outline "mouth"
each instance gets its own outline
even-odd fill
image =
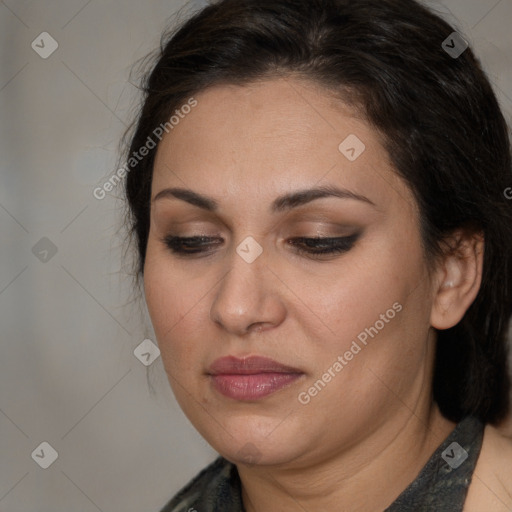
[[[209,368],[207,374],[214,389],[224,396],[237,400],[255,400],[263,398],[291,384],[305,374],[298,369],[261,356],[253,356],[242,359],[231,356],[217,359]]]

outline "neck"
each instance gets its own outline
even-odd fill
[[[424,414],[415,414],[404,408],[362,442],[348,449],[333,454],[329,459],[309,464],[265,467],[237,465],[242,485],[242,498],[247,512],[259,512],[277,509],[281,512],[294,512],[301,509],[306,510],[361,512],[371,510],[385,510],[416,477],[436,449],[456,425],[445,419],[434,403]]]

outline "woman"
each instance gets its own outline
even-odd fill
[[[164,512],[206,511],[504,511],[512,509],[512,443],[495,428],[507,417],[509,401],[506,338],[511,309],[512,212],[503,191],[511,184],[511,161],[507,127],[491,88],[465,39],[435,15],[412,0],[222,0],[203,9],[170,35],[145,83],[145,99],[129,147],[126,189],[131,229],[138,247],[137,268],[170,385],[186,416],[220,456],[166,505]]]

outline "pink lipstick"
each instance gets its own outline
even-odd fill
[[[233,356],[228,356],[216,360],[209,368],[207,372],[210,376],[213,387],[223,395],[236,400],[256,400],[267,396],[287,386],[302,376],[304,374],[299,369],[284,365],[266,357],[256,356],[239,359]]]

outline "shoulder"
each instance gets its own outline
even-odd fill
[[[480,455],[477,462],[469,488],[463,512],[479,512],[483,510],[491,510],[495,512],[509,512],[512,508],[512,438],[507,436],[491,425],[486,425]]]
[[[193,512],[197,507],[201,507],[204,502],[215,501],[215,497],[231,478],[233,465],[221,456],[220,456],[202,470],[179,491],[165,506],[160,512]]]

